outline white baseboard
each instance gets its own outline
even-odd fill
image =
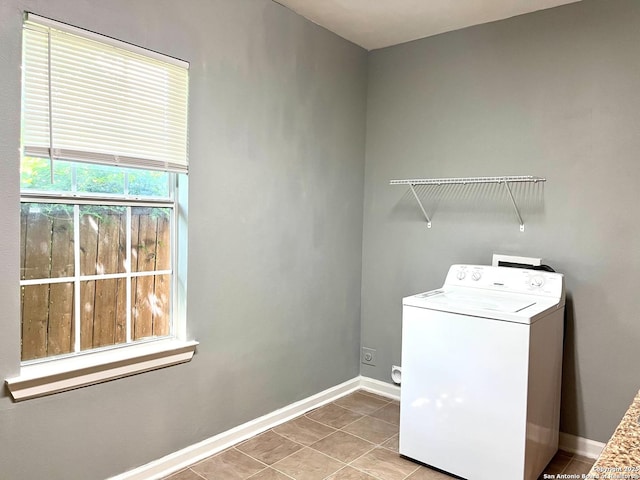
[[[559,442],[559,448],[568,452],[594,459],[598,458],[606,444],[588,439],[561,432],[560,431]]]
[[[359,376],[350,380],[241,425],[134,469],[110,478],[109,480],[153,480],[160,479],[185,468],[233,445],[265,431],[311,410],[333,401],[356,390],[360,389],[396,400],[400,400],[400,387],[394,384],[384,382],[368,377]],[[602,443],[560,432],[559,445],[562,450],[592,458],[597,458],[604,447]]]
[[[395,400],[400,400],[400,387],[394,384],[388,383],[382,381],[367,377],[360,376],[360,388],[366,391],[377,394],[381,396]]]
[[[265,431],[322,405],[331,402],[360,388],[361,377],[357,377],[287,406],[207,439],[144,465],[111,478],[108,480],[151,480],[160,479],[185,468],[192,464],[204,459],[233,445]]]

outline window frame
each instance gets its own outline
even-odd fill
[[[186,290],[188,215],[187,203],[188,189],[186,149],[184,164],[177,164],[160,160],[147,160],[120,156],[117,151],[110,155],[98,154],[84,156],[82,152],[68,150],[66,160],[122,167],[126,169],[139,167],[167,172],[172,180],[171,189],[173,194],[169,206],[166,198],[70,192],[21,191],[20,203],[62,203],[74,205],[74,236],[77,242],[79,231],[77,223],[80,205],[118,205],[127,207],[129,219],[131,208],[136,206],[161,207],[171,208],[171,252],[170,256],[171,288],[170,306],[171,310],[170,335],[108,346],[109,347],[81,351],[76,340],[73,353],[30,360],[21,363],[20,375],[4,380],[15,402],[59,392],[190,361],[198,344],[196,340],[186,340]],[[188,63],[108,37],[26,12],[24,22],[37,22],[47,27],[56,28],[117,47],[158,60],[170,59],[170,63],[188,68]],[[24,156],[49,156],[53,160],[65,160],[65,152],[58,149],[50,142],[48,148],[22,148],[21,161]],[[77,336],[79,311],[78,304],[78,282],[84,281],[80,271],[76,253],[74,253],[74,277],[69,277],[74,284],[74,321]],[[129,265],[122,278],[130,279],[134,276],[158,275],[157,270],[135,275]],[[130,258],[131,230],[127,227],[127,257]],[[42,284],[65,281],[57,278],[40,279]],[[80,249],[78,241],[73,250]],[[130,308],[126,316],[131,317]]]
[[[172,270],[174,286],[172,295],[173,335],[170,337],[117,345],[106,348],[89,350],[58,357],[47,357],[31,362],[22,362],[19,376],[4,380],[15,403],[16,402],[53,394],[187,362],[191,360],[200,342],[193,340],[188,340],[186,326],[186,293],[188,216],[187,202],[188,198],[188,177],[183,174],[175,174],[174,207],[175,226],[173,230],[174,241]],[[44,197],[56,197],[53,193]]]

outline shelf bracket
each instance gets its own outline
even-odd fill
[[[516,202],[511,190],[511,189],[506,179],[503,182],[509,195],[510,199],[512,203],[517,217],[519,222],[521,232],[524,232],[525,229],[523,221]]]
[[[414,184],[409,184],[409,186],[423,214],[427,221],[427,228],[431,228],[432,224],[430,219],[424,208],[422,203],[414,188]]]

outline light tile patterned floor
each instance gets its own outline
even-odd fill
[[[232,447],[167,478],[166,480],[395,480],[446,480],[452,477],[400,457],[398,451],[399,403],[364,391],[358,391],[283,424]],[[544,473],[553,474],[586,474],[593,464],[592,460],[560,451],[553,459]]]

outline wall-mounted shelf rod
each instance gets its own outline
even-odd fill
[[[420,208],[427,221],[427,227],[431,229],[431,221],[415,189],[415,185],[433,185],[437,186],[446,185],[455,185],[500,183],[504,184],[506,190],[514,208],[520,227],[520,231],[524,232],[524,223],[510,186],[509,183],[520,183],[524,182],[531,183],[546,182],[545,178],[534,176],[496,176],[494,177],[471,177],[449,178],[414,179],[398,180],[391,180],[389,185],[408,185]]]
[[[435,185],[458,184],[498,183],[502,183],[507,182],[511,183],[518,182],[543,182],[547,180],[541,177],[531,176],[497,176],[493,177],[470,177],[448,178],[411,179],[403,180],[391,180],[389,185]]]

